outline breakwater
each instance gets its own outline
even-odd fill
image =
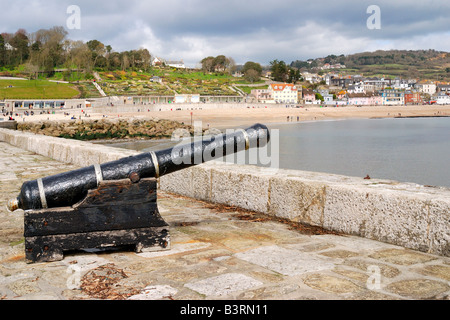
[[[175,130],[179,129],[186,130],[194,134],[192,127],[179,122],[154,118],[149,120],[110,119],[109,118],[98,120],[80,120],[52,121],[24,122],[19,122],[16,130],[55,137],[60,137],[79,140],[113,139],[142,138],[170,138]]]
[[[289,170],[278,170],[248,166],[232,165],[219,162],[212,162],[169,175],[160,179],[160,188],[166,191],[206,201],[233,206],[299,222],[322,227],[326,229],[351,235],[355,235],[439,255],[450,256],[450,188],[431,187],[385,180],[367,180],[345,176]],[[5,129],[0,129],[0,140],[23,149],[63,162],[83,166],[103,163],[138,154],[139,152],[97,145],[86,142],[76,141]]]

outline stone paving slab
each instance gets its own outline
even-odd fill
[[[270,219],[253,219],[250,213],[160,192],[158,201],[161,214],[170,226],[172,247],[170,251],[136,253],[123,250],[102,251],[92,250],[66,254],[63,261],[28,265],[25,260],[23,230],[23,210],[8,214],[6,207],[7,200],[17,195],[23,182],[29,180],[75,169],[71,166],[0,143],[0,245],[0,300],[72,300],[119,299],[142,300],[306,300],[392,300],[415,299],[450,299],[450,258],[423,253],[363,238],[322,233],[308,234],[279,221]]]

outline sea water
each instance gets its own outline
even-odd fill
[[[441,186],[450,187],[450,118],[399,118],[395,119],[362,119],[335,121],[324,121],[275,125],[271,129],[280,129],[280,168],[330,173],[360,177],[364,177],[368,175],[372,178],[394,180],[404,182],[411,182],[424,185]]]
[[[279,168],[337,174],[364,178],[368,176],[375,179],[387,179],[402,182],[409,182],[425,185],[450,187],[450,118],[442,117],[426,118],[364,119],[339,120],[308,122],[294,122],[267,125],[270,130],[279,129],[279,140],[270,143],[278,143],[278,148],[270,148],[274,150],[279,149],[279,154],[270,154],[271,157],[278,157]],[[169,148],[177,144],[169,141],[139,141],[113,144],[108,144],[117,147],[143,151],[151,151]]]

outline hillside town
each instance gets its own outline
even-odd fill
[[[292,106],[312,105],[323,106],[351,106],[446,105],[450,104],[450,85],[448,81],[450,72],[450,53],[431,50],[407,51],[380,51],[343,56],[330,55],[326,57],[303,61],[297,60],[289,64],[276,58],[267,65],[249,61],[238,65],[232,57],[222,55],[205,57],[193,67],[178,58],[166,59],[143,48],[119,52],[98,40],[76,41],[67,38],[68,32],[61,26],[29,33],[22,29],[14,33],[0,33],[0,108],[3,113],[12,112],[16,109],[48,109],[86,108],[100,104],[111,105],[131,105],[229,103],[255,103]]]
[[[303,73],[302,76],[305,81],[311,85],[307,87],[300,85],[273,83],[269,85],[267,89],[255,89],[251,91],[251,97],[257,102],[264,103],[287,104],[323,105],[332,106],[343,106],[350,105],[355,106],[402,105],[436,104],[441,105],[450,104],[450,84],[431,81],[420,81],[413,79],[366,77],[358,75],[349,75],[343,76],[331,73],[321,76],[317,74]]]

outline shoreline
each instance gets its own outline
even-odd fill
[[[384,118],[411,117],[425,117],[450,116],[450,105],[445,105],[441,106],[437,105],[391,106],[368,106],[358,107],[354,106],[328,107],[308,106],[300,108],[265,108],[263,104],[259,107],[237,109],[195,110],[192,118],[193,122],[201,121],[204,129],[213,128],[220,130],[247,127],[259,122],[268,125],[274,125],[292,123],[301,123],[313,121],[334,120],[359,119]],[[109,115],[113,117],[142,118],[155,117],[183,122],[187,124],[191,124],[191,111],[170,111],[152,112],[148,114],[144,112],[139,112],[119,114],[115,113]]]
[[[309,121],[357,119],[396,118],[441,117],[450,117],[450,105],[430,105],[392,106],[341,106],[337,107],[331,106],[326,107],[312,106],[307,106],[299,108],[267,108],[263,105],[258,105],[258,107],[237,109],[238,108],[228,109],[198,110],[192,111],[188,110],[145,112],[113,113],[96,113],[94,109],[86,109],[88,117],[81,115],[81,110],[64,110],[70,112],[70,116],[62,113],[16,117],[16,121],[20,122],[51,121],[71,121],[71,116],[75,114],[77,119],[81,116],[81,120],[122,119],[152,119],[171,120],[190,125],[192,120],[193,124],[200,121],[204,129],[213,128],[221,130],[253,125],[259,122],[267,125],[293,123],[300,123]]]

